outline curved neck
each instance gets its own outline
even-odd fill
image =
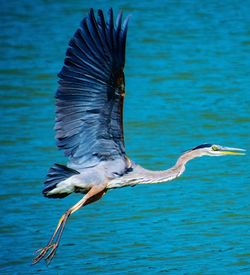
[[[180,176],[185,170],[185,166],[187,162],[191,159],[189,155],[185,153],[183,155],[178,158],[174,166],[171,167],[165,170],[157,171],[150,170],[146,169],[143,168],[143,171],[141,171],[144,175],[143,180],[138,184],[149,183],[157,183],[166,182],[174,179]]]
[[[178,159],[175,165],[176,166],[184,166],[185,168],[186,163],[191,160],[195,158],[200,157],[201,155],[199,151],[186,151],[188,152],[184,152]]]
[[[111,180],[108,185],[108,188],[117,188],[126,186],[130,186],[138,184],[148,184],[166,182],[174,179],[178,177],[185,171],[185,167],[186,163],[192,159],[200,156],[199,152],[192,151],[188,151],[181,155],[178,159],[175,165],[167,170],[157,171],[149,170],[142,167],[138,165],[133,164],[133,170],[127,174],[123,175],[122,177]]]
[[[201,156],[199,152],[195,151],[188,151],[184,153],[183,153],[177,160],[174,166],[166,170],[158,171],[156,171],[145,169],[141,167],[139,172],[143,175],[138,181],[138,184],[153,183],[157,183],[169,181],[174,179],[180,176],[185,170],[185,166],[187,162],[197,157]]]

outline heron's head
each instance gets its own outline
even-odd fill
[[[220,145],[212,144],[202,144],[190,150],[190,152],[197,153],[197,156],[216,156],[235,155],[245,155],[245,150],[243,149],[238,148],[224,147]]]
[[[181,155],[177,161],[176,165],[181,167],[187,163],[189,161],[195,158],[205,156],[216,156],[235,155],[245,155],[245,150],[243,149],[238,148],[224,147],[220,145],[212,144],[202,144],[185,152]]]

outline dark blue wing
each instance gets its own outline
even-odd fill
[[[114,25],[113,12],[110,8],[109,15],[106,22],[102,11],[98,10],[97,20],[94,15],[93,9],[91,9],[88,16],[81,22],[80,26],[69,43],[63,68],[59,74],[59,87],[56,94],[56,136],[59,148],[64,150],[65,155],[69,157],[69,161],[73,164],[86,167],[95,165],[103,160],[113,160],[119,158],[125,158],[125,152],[123,130],[123,100],[125,92],[124,87],[124,76],[123,71],[125,63],[125,51],[128,17],[122,25],[122,13],[120,12]]]

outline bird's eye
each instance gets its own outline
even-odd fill
[[[215,145],[213,145],[212,148],[213,151],[218,151],[220,149]]]

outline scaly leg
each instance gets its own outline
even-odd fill
[[[72,214],[82,207],[86,205],[96,201],[100,199],[105,193],[106,186],[95,186],[90,189],[90,190],[81,200],[63,214],[59,221],[57,226],[47,245],[46,246],[42,248],[37,250],[35,253],[39,253],[33,260],[33,264],[35,264],[41,260],[43,257],[48,265],[51,261],[55,255],[56,251],[57,247],[58,248],[63,231],[68,218]]]

